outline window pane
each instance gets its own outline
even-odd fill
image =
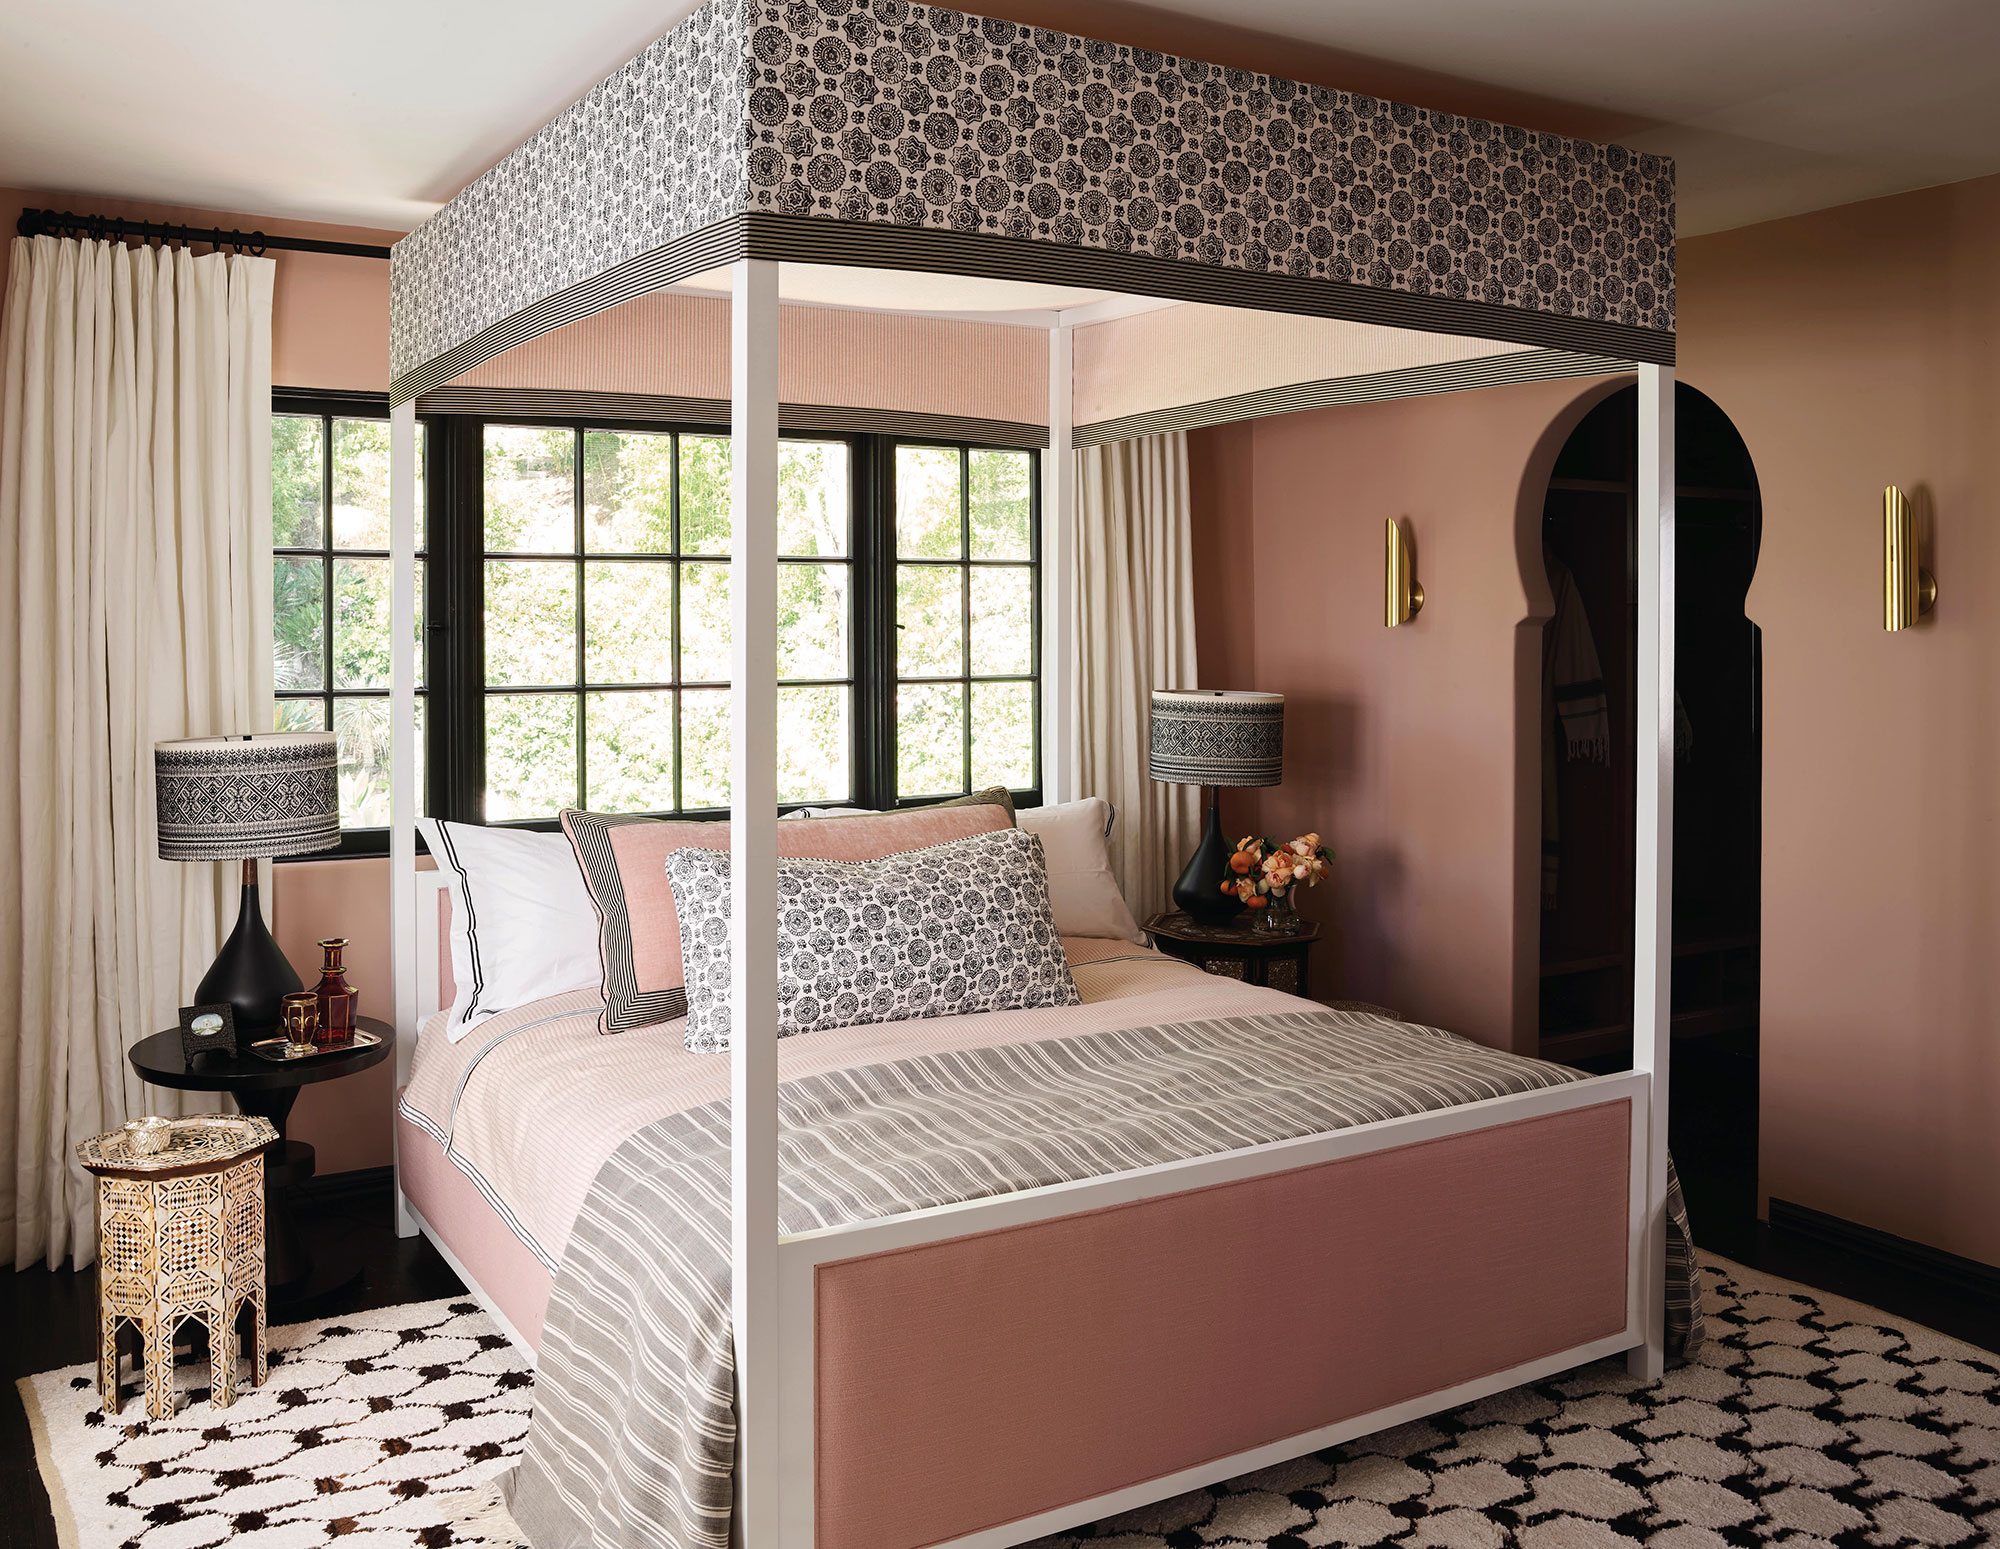
[[[681,681],[726,682],[730,672],[730,572],[727,564],[691,563],[681,565]]]
[[[577,699],[573,694],[488,694],[485,705],[486,763],[485,820],[490,821],[552,816],[577,801],[576,728]]]
[[[587,808],[604,812],[656,812],[673,810],[673,694],[669,691],[588,694],[585,701]]]
[[[727,437],[685,436],[680,437],[680,509],[682,553],[725,554],[729,551],[730,515],[730,443]]]
[[[964,792],[963,691],[959,684],[902,685],[897,690],[898,797]]]
[[[316,697],[297,699],[275,699],[273,729],[279,732],[317,731],[328,729],[324,726],[324,701]]]
[[[334,564],[333,672],[335,688],[388,688],[391,682],[390,649],[392,562],[388,560],[336,557]],[[414,620],[416,683],[424,684],[421,613]],[[425,583],[425,564],[421,560],[416,563],[417,596],[421,599]]]
[[[687,809],[727,806],[730,799],[730,703],[727,689],[684,690],[681,697],[682,804]]]
[[[972,685],[972,784],[975,790],[997,785],[1018,789],[1032,787],[1034,780],[1034,692],[1030,682],[986,683]]]
[[[780,678],[844,678],[849,675],[848,630],[850,568],[845,564],[810,564],[788,563],[779,566],[778,623],[778,671]]]
[[[279,690],[322,688],[325,666],[323,571],[320,559],[277,556],[274,560],[273,614],[274,636],[274,687]]]
[[[585,544],[588,551],[603,553],[669,553],[673,545],[672,516],[674,449],[671,434],[589,431],[583,436]]]
[[[845,442],[781,442],[778,449],[778,521],[780,554],[802,556],[841,556],[849,552],[849,448]]]
[[[976,675],[1027,673],[1033,668],[1033,600],[1031,571],[1026,567],[971,567],[970,572],[971,635],[971,672]]]
[[[1028,560],[1031,556],[1030,539],[1032,457],[1026,452],[976,451],[969,452],[969,510],[973,558]]]
[[[897,649],[897,673],[903,677],[957,675],[964,671],[963,570],[958,566],[904,565],[898,566]]]
[[[391,509],[390,428],[387,422],[374,420],[334,419],[333,428],[332,548],[387,549],[391,543]]]
[[[273,546],[277,548],[317,548],[323,544],[322,497],[323,458],[321,420],[316,416],[277,414],[272,415],[272,482]]]
[[[673,564],[641,561],[595,561],[585,567],[586,682],[607,684],[672,682],[673,676],[672,608]]]
[[[494,685],[564,684],[576,682],[576,571],[570,562],[513,562],[488,560],[485,564],[485,681]]]
[[[391,703],[386,697],[336,697],[333,703],[333,719],[338,748],[337,761],[341,819],[343,827],[387,827],[391,814]],[[415,701],[415,774],[418,813],[426,813],[424,764],[427,699],[420,697]]]
[[[780,801],[844,801],[851,795],[849,709],[852,690],[846,687],[819,686],[780,688],[778,708],[778,795]]]
[[[903,557],[956,558],[962,554],[962,516],[960,482],[960,455],[957,449],[899,446],[896,453],[897,550]]]
[[[571,430],[559,428],[489,425],[484,428],[484,537],[486,551],[567,553],[574,551],[574,438]]]

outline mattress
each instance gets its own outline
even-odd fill
[[[588,990],[536,1001],[493,1017],[455,1042],[445,1037],[442,1012],[423,1026],[399,1109],[404,1120],[430,1138],[528,1251],[553,1276],[594,1178],[623,1141],[661,1118],[728,1096],[728,1059],[684,1049],[681,1019],[609,1036],[598,1032],[599,998]],[[1299,1009],[1301,1002],[1289,994],[1209,974],[1160,952],[1109,939],[1063,939],[1083,1005],[845,1028],[784,1038],[778,1043],[780,1081],[911,1057],[1153,1026],[1161,1023]]]

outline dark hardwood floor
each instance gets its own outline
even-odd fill
[[[0,1399],[0,1549],[56,1549],[57,1540],[15,1380],[32,1373],[89,1361],[94,1355],[95,1275],[37,1268],[0,1276],[0,1358],[9,1390]],[[1705,1248],[1764,1270],[1872,1305],[1989,1349],[2000,1351],[2000,1313],[1992,1298],[1754,1221],[1729,1221],[1716,1211],[1705,1226],[1699,1213],[1694,1218],[1697,1239]],[[342,1246],[362,1261],[363,1277],[352,1287],[304,1310],[281,1310],[277,1322],[329,1316],[458,1294],[463,1285],[425,1239],[394,1238],[387,1176],[324,1181],[333,1187],[310,1206],[302,1221],[317,1255]]]

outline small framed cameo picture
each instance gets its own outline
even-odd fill
[[[180,1007],[179,1019],[184,1057],[190,1061],[198,1055],[219,1052],[233,1056],[238,1051],[233,1006],[228,1003]]]

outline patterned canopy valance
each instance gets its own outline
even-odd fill
[[[530,336],[740,256],[1033,279],[1378,322],[1665,363],[1674,357],[1674,187],[1671,161],[901,0],[710,0],[395,246],[392,270],[392,363],[398,400],[443,382]]]

